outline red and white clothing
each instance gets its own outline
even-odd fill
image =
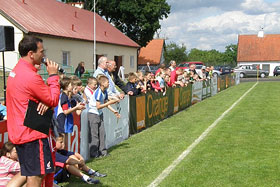
[[[59,99],[60,89],[59,82],[59,76],[55,75],[48,78],[47,83],[49,85],[46,85],[41,76],[37,73],[37,69],[31,64],[23,59],[20,59],[14,69],[10,72],[9,77],[7,83],[7,125],[9,137],[12,143],[17,144],[22,144],[33,141],[38,139],[47,138],[48,136],[40,132],[27,127],[23,125],[25,115],[28,105],[29,100],[32,100],[38,103],[41,102],[50,107],[56,107],[58,103]]]
[[[93,94],[95,90],[92,89],[88,86],[86,86],[85,90],[84,88],[84,93],[87,99],[87,100],[89,104],[90,100],[93,96]]]
[[[173,83],[174,85],[177,80],[178,74],[177,76],[176,70],[175,70],[171,72],[170,79],[170,84],[172,87]]]
[[[15,161],[5,156],[2,156],[0,159],[0,187],[5,187],[7,184],[11,179],[14,176],[19,172],[20,172],[20,165],[18,161]]]

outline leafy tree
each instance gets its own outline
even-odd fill
[[[169,65],[169,63],[171,60],[175,60],[177,64],[178,64],[184,61],[187,61],[187,57],[186,46],[182,45],[183,46],[180,46],[175,43],[171,43],[167,45],[166,44],[166,49],[164,55],[164,57],[166,65]]]
[[[235,66],[237,65],[237,45],[235,44],[231,44],[227,46],[226,45],[226,49],[224,53],[224,61],[228,63],[226,64],[229,64],[234,67]]]
[[[104,17],[107,21],[111,23],[122,32],[141,46],[146,46],[149,41],[152,40],[155,33],[161,27],[159,21],[167,17],[170,12],[170,5],[164,0],[109,0],[98,0],[96,6],[96,12],[100,15]],[[93,11],[93,4],[94,0],[79,0],[85,3],[85,9]],[[65,2],[75,2],[75,0],[62,0]]]
[[[204,62],[207,66],[214,65],[227,65],[236,66],[237,54],[237,45],[233,44],[229,44],[231,45],[226,46],[226,49],[224,53],[218,51],[213,49],[214,50],[208,50],[191,49],[191,50],[188,54],[188,61],[200,61]]]

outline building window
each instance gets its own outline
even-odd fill
[[[62,64],[66,66],[69,65],[70,65],[70,52],[68,51],[63,51],[62,54],[63,58],[61,59],[63,60],[62,63]]]
[[[130,56],[130,68],[134,68],[134,56]]]

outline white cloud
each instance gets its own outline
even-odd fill
[[[167,43],[170,41],[175,42],[179,44],[184,43],[187,47],[187,49],[197,48],[205,50],[216,49],[224,52],[226,46],[232,43],[237,44],[238,34],[257,34],[261,27],[264,27],[265,33],[276,33],[280,34],[280,7],[280,2],[274,2],[271,4],[267,3],[262,0],[246,0],[240,1],[212,0],[191,0],[187,1],[179,0],[172,0],[168,2],[175,7],[167,19],[161,22],[162,27],[161,32],[161,36],[168,37]],[[187,3],[190,7],[185,8]],[[272,5],[277,8],[272,8]]]
[[[275,11],[275,9],[274,8],[270,6],[262,0],[247,0],[241,4],[241,6],[243,9],[243,11],[249,14],[257,14],[270,13]]]

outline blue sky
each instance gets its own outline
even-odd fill
[[[160,37],[167,39],[165,43],[174,42],[180,45],[183,44],[189,49],[196,48],[203,50],[208,50],[215,49],[220,51],[224,51],[226,46],[230,44],[237,44],[239,34],[257,34],[260,29],[263,28],[265,34],[280,34],[280,0],[166,0],[171,6],[171,12],[167,19],[162,20],[161,23]]]

